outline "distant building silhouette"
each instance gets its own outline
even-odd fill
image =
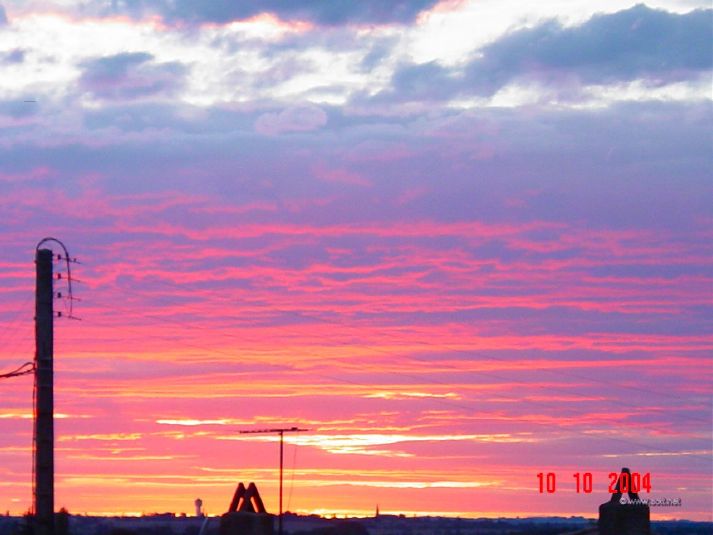
[[[610,501],[599,506],[599,519],[598,526],[600,535],[650,535],[650,507],[646,504],[642,503],[637,493],[632,492],[631,486],[628,490],[628,500],[624,498],[620,488],[621,481],[620,477],[615,488],[616,492],[611,496]],[[627,468],[622,468],[620,474],[627,474],[631,482],[631,471]]]
[[[235,492],[227,513],[222,515],[220,523],[220,535],[273,535],[273,516],[267,513],[256,485],[251,482],[247,488],[240,482]]]
[[[361,524],[356,522],[340,522],[335,525],[326,527],[311,529],[313,530],[307,531],[297,532],[297,535],[369,535],[369,531]]]
[[[588,528],[567,534],[570,535],[651,535],[650,520],[650,509],[648,505],[642,503],[637,493],[632,492],[630,486],[625,499],[621,489],[621,474],[628,474],[628,480],[631,481],[631,471],[627,468],[622,468],[619,479],[615,488],[615,492],[611,496],[609,501],[600,505],[597,527]]]

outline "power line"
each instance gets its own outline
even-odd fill
[[[4,374],[0,374],[0,379],[7,379],[17,377],[34,373],[35,369],[35,365],[34,362],[26,362],[13,371]]]

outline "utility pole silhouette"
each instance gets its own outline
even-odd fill
[[[296,427],[292,427],[290,428],[265,429],[263,430],[248,430],[240,431],[240,434],[271,434],[278,433],[280,438],[280,444],[279,453],[280,457],[279,466],[279,505],[278,528],[278,535],[283,535],[283,450],[284,432],[304,432],[309,430]]]
[[[54,320],[53,301],[53,253],[50,249],[38,249],[36,253],[36,283],[35,328],[36,347],[35,364],[36,411],[35,415],[34,492],[35,535],[54,535],[54,432],[53,409],[54,402],[53,381],[53,324]]]
[[[66,262],[66,278],[68,293],[69,313],[66,317],[78,320],[72,313],[73,290],[70,263],[77,263],[76,257],[71,259],[64,244],[56,238],[46,237],[37,244],[35,257],[36,271],[35,327],[36,354],[33,368],[35,376],[33,484],[33,493],[34,535],[55,535],[54,495],[54,372],[53,367],[54,349],[53,336],[55,315],[53,304],[55,296],[53,282],[53,250],[41,247],[48,242],[54,242],[60,246],[64,254],[57,255],[57,260]],[[61,279],[61,273],[57,273],[57,278]],[[58,292],[57,297],[61,298],[62,294]],[[62,315],[59,311],[57,317]]]

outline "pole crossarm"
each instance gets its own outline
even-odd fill
[[[276,434],[287,432],[305,432],[310,430],[308,429],[303,429],[296,427],[289,428],[278,428],[272,429],[250,430],[242,430],[238,432],[241,434]]]

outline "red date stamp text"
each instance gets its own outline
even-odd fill
[[[608,488],[608,492],[612,494],[619,493],[625,494],[628,493],[637,494],[641,492],[651,493],[651,473],[625,472],[620,473],[612,472],[608,474],[609,481]],[[567,488],[572,488],[578,493],[591,493],[594,488],[594,475],[590,472],[579,472],[572,474],[572,479],[568,481]],[[554,494],[558,489],[559,480],[556,473],[552,472],[539,472],[537,476],[540,494]]]

